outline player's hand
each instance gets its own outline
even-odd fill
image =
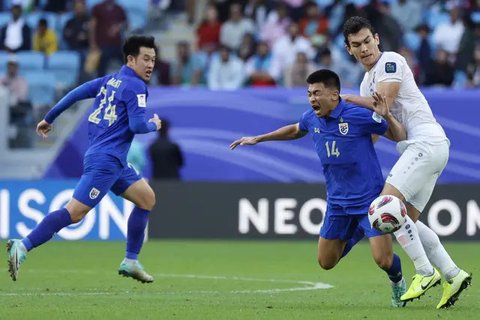
[[[162,125],[161,126],[161,121],[156,113],[155,113],[153,117],[152,118],[148,120],[148,122],[152,122],[155,123],[156,127],[157,127],[157,131],[160,130]]]
[[[233,150],[239,145],[254,145],[258,143],[258,138],[256,137],[243,137],[231,143],[230,148],[232,150]]]
[[[350,102],[349,98],[350,98],[351,95],[349,94],[340,94],[341,99],[345,102]]]
[[[375,92],[372,96],[374,100],[373,105],[373,111],[374,111],[379,115],[383,117],[387,116],[389,113],[389,108],[387,104],[386,97],[377,92]]]
[[[44,138],[46,138],[48,137],[48,133],[52,130],[52,125],[47,122],[44,119],[37,124],[36,131],[38,135]]]

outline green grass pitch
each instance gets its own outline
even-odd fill
[[[195,240],[173,241],[169,240],[151,241],[145,244],[141,259],[147,270],[155,276],[154,284],[144,284],[119,276],[116,271],[124,253],[124,244],[120,242],[52,242],[31,252],[21,269],[17,283],[11,281],[7,271],[5,250],[0,268],[0,319],[243,319],[461,319],[480,319],[480,250],[478,243],[447,243],[446,247],[460,266],[473,273],[473,285],[464,291],[456,305],[448,310],[435,310],[442,293],[441,286],[434,287],[421,299],[408,304],[406,308],[396,309],[390,307],[390,286],[385,274],[374,265],[368,244],[362,241],[335,269],[328,271],[321,270],[316,263],[316,239],[309,241],[199,241]],[[396,248],[402,259],[404,273],[408,282],[413,274],[413,267],[400,248]]]

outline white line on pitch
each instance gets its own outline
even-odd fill
[[[224,293],[239,294],[250,294],[254,293],[265,294],[269,294],[286,292],[305,291],[328,289],[333,287],[332,285],[320,282],[305,281],[299,280],[271,279],[256,278],[232,276],[206,275],[184,274],[174,274],[162,273],[154,275],[161,278],[178,278],[201,279],[224,280],[230,281],[253,282],[288,283],[299,285],[287,288],[258,289],[232,290],[225,291],[217,290],[194,290],[171,292],[173,291],[148,292],[147,295],[159,295],[194,294],[220,294]],[[131,292],[126,290],[114,291],[95,291],[100,288],[95,288],[90,291],[58,292],[44,292],[45,288],[36,288],[37,292],[26,292],[22,293],[14,292],[0,292],[0,296],[67,296],[80,295],[89,296],[104,295],[108,296],[117,295]],[[75,270],[68,270],[69,273],[79,273]],[[30,270],[28,271],[37,273],[41,270]]]

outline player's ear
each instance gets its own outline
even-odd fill
[[[127,62],[130,63],[134,62],[135,61],[135,57],[132,55],[128,55],[127,58]]]
[[[376,46],[377,45],[381,44],[380,43],[379,37],[378,33],[375,33],[374,38]]]
[[[350,46],[347,44],[345,44],[345,47],[347,51],[349,54],[349,55],[353,55],[350,49]]]
[[[333,101],[337,101],[341,100],[338,98],[340,98],[340,94],[338,90],[332,90],[331,95],[331,100]]]

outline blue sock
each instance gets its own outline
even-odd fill
[[[363,230],[359,227],[357,227],[352,236],[347,242],[342,254],[341,258],[345,257],[353,247],[356,244],[362,239],[364,238],[364,234]]]
[[[393,259],[392,264],[390,268],[387,272],[389,278],[392,282],[397,283],[402,279],[403,275],[402,276],[401,262],[400,257],[395,254],[393,254]]]
[[[136,207],[135,206],[128,220],[127,236],[126,253],[126,258],[130,259],[137,260],[138,256],[143,245],[144,238],[145,234],[145,229],[147,225],[149,218],[149,211]]]
[[[66,208],[64,208],[48,214],[36,227],[29,235],[22,240],[22,242],[28,251],[36,247],[41,245],[51,239],[55,233],[59,231],[63,228],[73,223],[72,222],[70,215]]]

